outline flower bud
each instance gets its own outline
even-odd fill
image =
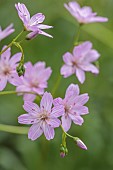
[[[21,65],[17,66],[16,70],[18,74],[19,77],[23,75],[24,75],[25,72],[25,68],[23,64],[19,64]]]
[[[60,157],[64,158],[68,153],[68,150],[66,146],[63,146],[61,143],[60,152]]]
[[[85,144],[78,138],[76,141],[78,146],[82,149],[85,150],[87,150],[87,148]]]

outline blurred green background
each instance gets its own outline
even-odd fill
[[[84,151],[80,149],[69,139],[67,139],[67,143],[69,154],[63,159],[59,157],[59,150],[61,142],[61,129],[56,129],[56,135],[54,139],[49,142],[45,140],[44,136],[42,136],[34,142],[28,140],[27,135],[17,135],[8,133],[0,132],[0,170],[59,170],[63,169],[68,170],[113,170],[113,0],[78,0],[79,3],[84,6],[91,6],[93,10],[98,12],[98,15],[104,16],[109,18],[109,22],[100,24],[96,23],[86,25],[82,28],[79,41],[83,41],[88,40],[92,41],[94,48],[98,50],[101,55],[99,61],[100,69],[100,73],[97,77],[89,73],[86,74],[86,81],[82,86],[74,76],[62,80],[58,89],[54,97],[62,96],[63,98],[66,89],[70,83],[75,83],[79,84],[82,93],[86,92],[89,93],[90,99],[87,105],[91,114],[84,116],[85,121],[82,127],[73,125],[69,132],[72,135],[80,137],[88,147],[88,151]],[[70,2],[66,0],[20,0],[20,2],[25,3],[29,10],[31,15],[40,12],[44,13],[46,16],[45,24],[54,25],[54,29],[47,30],[47,32],[53,35],[55,39],[51,39],[43,36],[39,36],[35,39],[31,41],[24,41],[22,44],[25,54],[25,60],[34,63],[40,60],[45,62],[46,60],[47,66],[51,66],[53,73],[49,82],[49,86],[47,90],[50,91],[53,89],[57,79],[62,62],[62,55],[72,47],[72,42],[74,34],[77,33],[78,25],[74,18],[69,14],[63,6],[64,2]],[[15,95],[9,95],[5,96],[0,96],[0,124],[18,125],[17,118],[19,115],[25,112],[22,107],[23,102],[22,97],[18,97]],[[12,22],[14,24],[16,31],[12,35],[0,42],[0,50],[4,44],[8,44],[23,28],[14,6],[19,1],[15,0],[0,0],[0,25],[4,28]],[[8,84],[6,90],[16,89]],[[13,47],[12,49],[12,53],[19,51]]]

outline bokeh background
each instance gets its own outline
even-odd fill
[[[89,93],[90,99],[87,105],[91,114],[84,116],[85,121],[82,127],[73,125],[69,132],[71,134],[79,137],[84,141],[88,148],[88,151],[84,151],[77,147],[73,140],[67,139],[67,143],[69,154],[63,159],[59,157],[59,150],[61,142],[61,129],[56,129],[56,135],[54,139],[49,142],[45,140],[44,136],[41,137],[34,142],[28,140],[27,135],[19,135],[2,132],[0,132],[0,170],[59,170],[63,169],[68,170],[113,170],[113,0],[78,0],[79,3],[84,6],[92,6],[93,11],[97,11],[99,15],[104,16],[109,18],[109,22],[100,24],[99,23],[95,23],[83,26],[81,32],[79,40],[82,41],[88,40],[92,41],[94,48],[98,50],[101,55],[99,60],[100,72],[99,76],[95,76],[90,73],[86,73],[86,81],[82,86],[74,76],[66,79],[62,78],[60,85],[55,94],[55,97],[61,96],[63,97],[66,89],[70,83],[79,84],[82,93],[86,92]],[[47,66],[51,66],[53,73],[51,77],[47,91],[52,91],[58,78],[60,68],[62,64],[62,55],[67,51],[71,49],[73,45],[73,37],[78,29],[78,25],[74,18],[69,14],[63,6],[64,2],[70,2],[66,0],[20,0],[20,2],[25,3],[31,13],[31,15],[40,12],[44,13],[46,16],[45,24],[53,25],[55,29],[48,30],[47,32],[53,35],[55,39],[51,39],[43,36],[39,36],[35,39],[31,41],[25,41],[21,44],[24,49],[26,62],[30,60],[34,63],[40,60],[45,62],[46,60]],[[17,118],[19,115],[25,112],[22,107],[23,102],[22,97],[18,97],[15,95],[9,95],[5,96],[0,96],[0,124],[18,125]],[[0,50],[4,44],[8,44],[23,28],[22,24],[18,16],[14,6],[18,1],[16,0],[0,0],[0,25],[4,28],[12,22],[14,24],[16,31],[12,35],[0,42]],[[16,89],[9,84],[5,90],[14,90]],[[13,47],[11,52],[14,53],[19,50]]]

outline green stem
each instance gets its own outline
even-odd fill
[[[29,127],[28,129],[28,127],[24,127],[16,126],[8,125],[0,124],[0,131],[12,133],[17,134],[27,134],[28,132]]]
[[[54,96],[57,89],[58,89],[62,76],[60,75],[59,75],[55,85],[52,91],[52,95]]]
[[[24,31],[23,29],[12,41],[8,46],[7,44],[7,47],[3,50],[0,52],[0,55],[5,52],[8,48],[12,46],[15,41],[21,36]]]
[[[23,91],[20,92],[16,91],[2,91],[1,93],[0,91],[0,95],[5,95],[14,94],[18,94],[21,93],[19,94],[24,93],[33,94],[37,95],[35,92],[31,92]],[[38,96],[39,96],[40,95],[38,95]]]
[[[73,139],[78,139],[78,137],[71,136],[71,135],[64,131],[63,127],[61,126],[63,125],[60,125],[62,130],[65,135]]]

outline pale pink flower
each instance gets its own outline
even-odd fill
[[[81,8],[79,4],[77,2],[73,1],[71,2],[67,3],[69,4],[64,4],[65,8],[69,11],[74,18],[76,18],[76,19],[80,24],[84,24],[96,22],[107,22],[108,20],[108,18],[97,16],[97,13],[96,12],[92,12],[92,11],[91,7],[85,6]]]
[[[0,41],[8,36],[14,32],[16,30],[13,28],[13,24],[11,24],[3,30],[2,29],[0,25]]]
[[[92,49],[92,43],[88,41],[85,42],[79,45],[74,47],[73,52],[73,54],[69,53],[71,52],[66,52],[63,56],[63,60],[65,63],[61,68],[61,75],[63,75],[65,79],[66,78],[72,75],[73,74],[75,74],[80,82],[80,83],[84,83],[85,79],[85,71],[87,72],[91,72],[95,74],[98,74],[99,72],[98,68],[93,64],[91,63],[94,62],[100,57],[100,55],[96,50]]]
[[[74,84],[73,84],[69,85],[69,86],[66,91],[65,97],[64,99],[58,98],[54,99],[54,106],[56,106],[63,105],[64,109],[64,113],[61,114],[63,115],[61,121],[62,119],[62,125],[64,129],[66,132],[70,129],[72,121],[76,124],[81,126],[84,121],[82,117],[81,116],[89,113],[88,110],[89,109],[85,106],[84,105],[89,99],[89,97],[87,93],[80,95],[79,94],[79,86]]]
[[[22,124],[30,124],[32,125],[29,130],[28,134],[28,138],[32,140],[36,140],[39,137],[44,133],[45,136],[47,140],[49,140],[53,139],[55,134],[54,129],[54,128],[59,127],[61,123],[59,119],[57,118],[62,115],[63,109],[63,107],[61,106],[57,106],[52,108],[53,100],[53,98],[51,94],[47,92],[45,92],[41,100],[40,107],[36,104],[29,101],[25,101],[24,106],[23,106],[25,111],[29,113],[28,114],[24,114],[18,117],[18,122]]]
[[[45,63],[46,62],[38,62],[33,66],[31,62],[27,62],[25,65],[25,72],[24,76],[22,76],[16,81],[18,81],[18,85],[16,89],[17,92],[32,92],[36,93],[38,95],[42,95],[44,93],[44,89],[47,88],[47,81],[49,78],[52,72],[51,68],[49,67],[46,68]],[[30,94],[26,93],[22,94],[24,95],[24,100],[28,100],[33,101],[36,97],[36,95],[34,94]]]
[[[24,4],[22,3],[17,3],[19,4],[15,4],[15,6],[17,10],[19,16],[23,23],[25,28],[27,31],[31,31],[32,32],[27,35],[27,39],[31,39],[35,37],[39,34],[43,34],[44,35],[52,38],[52,36],[48,34],[41,30],[46,29],[52,28],[52,26],[42,24],[42,23],[45,19],[45,17],[42,13],[38,13],[34,15],[30,18],[30,14],[28,10]]]
[[[10,58],[11,54],[11,48],[8,48],[5,52],[1,54],[0,59],[0,91],[2,91],[6,86],[7,82],[8,82],[16,86],[17,85],[16,78],[17,77],[16,68],[21,58],[21,53],[18,53],[14,55]],[[4,46],[4,48],[2,50],[7,47],[8,46]]]

